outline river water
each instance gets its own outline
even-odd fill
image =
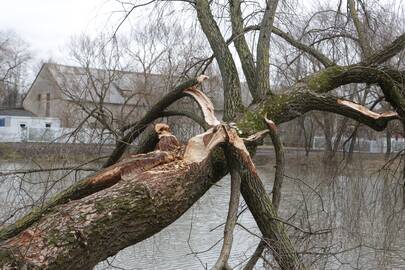
[[[280,217],[286,221],[288,232],[296,247],[311,269],[405,269],[405,248],[404,217],[402,193],[402,182],[395,172],[398,169],[394,163],[389,170],[379,170],[385,162],[363,156],[357,156],[355,166],[344,167],[341,162],[331,168],[320,161],[319,157],[313,157],[311,162],[305,162],[301,152],[287,154],[287,165],[282,193]],[[122,251],[115,256],[99,264],[95,269],[209,269],[216,260],[219,253],[228,204],[230,185],[230,178],[226,177],[213,187],[190,209],[179,219],[159,233],[143,242]],[[0,184],[1,214],[3,218],[10,217],[17,205],[28,205],[39,199],[46,189],[48,196],[66,186],[72,181],[79,179],[83,176],[70,174],[67,180],[61,180],[54,183],[48,180],[60,177],[60,173],[43,173],[18,178],[2,177]],[[236,269],[241,269],[256,247],[260,239],[260,233],[253,218],[241,200],[240,209],[239,224],[236,228],[230,263]],[[257,168],[269,192],[271,191],[274,168],[273,158],[271,153],[265,159],[262,152]],[[39,164],[2,162],[1,170],[37,167]],[[264,260],[259,260],[256,269],[265,269]],[[272,262],[271,253],[266,253],[266,261]],[[53,167],[62,166],[54,162]]]

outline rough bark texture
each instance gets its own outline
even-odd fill
[[[23,230],[17,235],[2,243],[0,249],[0,265],[5,269],[20,269],[25,267],[29,269],[91,269],[100,261],[112,256],[122,249],[145,239],[155,234],[177,219],[217,181],[226,173],[223,154],[218,144],[228,142],[227,152],[242,180],[242,193],[267,242],[276,253],[275,257],[283,269],[304,269],[284,230],[283,225],[278,222],[269,197],[259,177],[242,140],[238,136],[236,131],[215,128],[195,137],[187,146],[184,155],[182,147],[170,152],[155,151],[145,155],[130,157],[138,162],[122,162],[88,179],[89,184],[115,181],[113,185],[88,196],[49,207],[46,213],[31,223],[30,227]],[[132,165],[122,167],[123,163]]]
[[[240,0],[229,0],[232,31],[232,35],[234,36],[233,41],[238,54],[240,60],[242,64],[242,69],[244,74],[249,88],[253,98],[253,102],[256,103],[262,99],[257,91],[257,86],[256,69],[253,57],[247,42],[244,35],[244,29],[241,8],[241,4]]]
[[[216,23],[210,10],[210,5],[208,0],[200,0],[196,2],[197,16],[203,31],[207,38],[212,50],[218,63],[223,82],[224,92],[224,120],[229,121],[235,118],[237,112],[240,111],[242,104],[240,83],[236,66],[232,57],[232,55],[223,37],[217,24]]]
[[[35,210],[12,226],[1,230],[0,265],[5,269],[20,269],[24,267],[35,269],[90,269],[98,262],[126,247],[143,240],[158,232],[181,216],[208,188],[225,174],[227,169],[225,158],[216,143],[210,144],[215,134],[206,133],[190,142],[197,148],[183,157],[179,152],[153,152],[143,156],[134,156],[85,179],[75,186],[57,196],[42,209]],[[213,17],[207,0],[198,0],[196,4],[198,18],[217,59],[223,77],[225,101],[225,120],[236,120],[236,127],[241,134],[247,136],[267,128],[263,120],[267,116],[277,124],[291,120],[311,110],[334,112],[354,119],[377,130],[383,130],[389,121],[399,118],[405,119],[405,100],[402,93],[403,73],[386,68],[360,64],[345,67],[327,64],[327,68],[300,81],[283,95],[271,96],[245,111],[241,110],[240,87],[236,68],[228,48]],[[259,227],[267,244],[272,248],[274,256],[282,269],[305,269],[286,234],[283,225],[279,222],[271,200],[257,174],[249,156],[236,135],[235,140],[230,146],[229,152],[236,164],[242,180],[241,192]],[[392,105],[396,112],[386,113],[376,113],[354,103],[326,93],[348,83],[359,83],[376,84],[380,86],[387,101]],[[159,117],[169,105],[186,94],[184,90],[199,83],[196,78],[180,85],[160,101],[139,121],[128,127],[126,136],[118,144],[113,154],[105,166],[110,166],[119,160],[129,144],[154,120]],[[155,134],[151,140],[146,142],[140,151],[147,151],[156,139]],[[404,47],[405,41],[400,39],[394,50]],[[372,60],[375,55],[389,55],[384,50],[368,58]]]
[[[235,144],[232,144],[228,153],[231,155],[237,166],[242,179],[241,190],[242,195],[256,221],[259,228],[263,235],[264,240],[268,246],[272,249],[274,256],[281,269],[297,270],[298,269],[305,269],[304,265],[301,261],[295,250],[284,229],[284,225],[277,220],[277,215],[270,198],[266,191],[248,154],[240,148],[234,147]]]
[[[64,191],[58,194],[43,206],[34,209],[28,214],[13,224],[5,228],[0,231],[0,242],[16,235],[27,228],[31,226],[43,216],[47,214],[56,206],[67,203],[72,200],[77,200],[112,186],[119,182],[123,173],[128,171],[139,172],[146,171],[154,167],[174,160],[176,157],[165,152],[158,152],[130,157],[114,165],[100,171],[80,181]]]
[[[257,46],[256,53],[257,57],[256,62],[256,70],[258,86],[257,84],[257,90],[256,90],[261,100],[265,99],[266,95],[270,93],[270,82],[269,78],[270,68],[270,38],[272,31],[275,15],[278,3],[278,0],[266,0],[266,7],[261,24]]]
[[[276,168],[273,187],[272,192],[272,202],[275,213],[277,214],[280,205],[281,195],[281,189],[283,181],[284,175],[285,162],[283,145],[277,131],[277,128],[273,121],[265,119],[274,148],[275,155],[276,159]],[[245,266],[243,270],[252,270],[261,256],[266,247],[272,248],[267,245],[266,240],[261,240],[255,250],[253,254]]]
[[[30,227],[1,245],[0,265],[5,269],[21,269],[26,266],[30,269],[91,269],[99,262],[115,254],[122,249],[141,241],[155,234],[177,219],[199,198],[208,190],[210,186],[223,177],[225,170],[222,163],[215,163],[216,158],[211,156],[199,163],[190,163],[185,161],[175,153],[165,153],[173,156],[173,160],[140,173],[136,167],[120,173],[119,180],[115,185],[81,199],[72,201],[53,207],[47,214],[37,221]],[[160,159],[161,151],[149,153]],[[220,155],[214,151],[212,155]]]

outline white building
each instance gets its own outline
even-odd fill
[[[26,142],[31,141],[36,142],[45,141],[49,141],[50,137],[54,130],[60,129],[60,121],[58,118],[48,117],[37,117],[32,113],[21,108],[5,109],[0,109],[0,142]]]

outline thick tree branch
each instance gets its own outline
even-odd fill
[[[388,122],[398,118],[398,114],[394,112],[380,113],[373,112],[358,104],[326,94],[319,94],[311,91],[300,89],[302,90],[289,94],[285,94],[279,95],[259,104],[256,111],[246,112],[242,118],[236,123],[241,132],[248,135],[266,128],[262,120],[267,114],[269,118],[273,119],[276,124],[287,122],[312,110],[325,111],[342,115],[348,117],[364,124],[376,130],[380,131],[385,128]]]
[[[256,66],[257,86],[256,90],[261,100],[265,99],[266,95],[270,93],[270,81],[269,77],[270,69],[269,71],[270,65],[270,38],[272,31],[276,11],[278,3],[278,0],[266,0],[266,8],[260,26],[259,38],[258,39],[256,51]]]
[[[359,44],[362,51],[362,58],[365,58],[369,56],[372,52],[372,50],[370,44],[370,40],[369,40],[367,31],[363,23],[361,22],[357,12],[357,10],[355,6],[355,0],[347,0],[347,2],[348,8],[359,38]]]
[[[243,143],[235,132],[233,136],[235,141],[234,143],[230,144],[230,149],[228,152],[232,157],[235,163],[238,164],[238,170],[242,178],[241,192],[263,235],[265,241],[273,251],[273,256],[278,263],[281,269],[297,270],[306,268],[296,253],[285,231],[283,224],[278,221],[277,215],[273,207],[271,200],[264,187],[262,182],[259,177],[247,151],[244,147],[236,147],[236,145],[243,145]]]
[[[230,11],[232,31],[232,36],[227,40],[227,44],[229,44],[233,41],[238,54],[240,60],[242,64],[242,69],[245,76],[248,87],[251,93],[253,98],[253,102],[255,103],[261,100],[261,98],[257,90],[256,65],[255,67],[254,59],[244,35],[245,31],[244,31],[240,0],[229,0],[230,7]]]
[[[275,212],[277,213],[280,205],[281,195],[281,189],[283,181],[285,164],[284,153],[283,145],[277,131],[277,128],[273,121],[272,121],[264,117],[273,145],[276,159],[276,163],[275,168],[276,168],[273,187],[272,192],[272,202]],[[252,270],[261,256],[264,250],[267,246],[265,241],[261,240],[255,250],[251,257],[248,261],[243,270]]]
[[[99,262],[115,254],[120,250],[141,241],[158,232],[182,215],[196,200],[202,196],[209,187],[223,176],[223,170],[215,165],[215,159],[212,152],[207,158],[198,163],[190,163],[170,153],[164,154],[175,158],[158,166],[144,171],[138,170],[138,166],[133,166],[121,172],[117,183],[111,187],[78,200],[71,201],[55,207],[32,226],[16,236],[3,243],[0,248],[0,265],[4,268],[10,267],[36,269],[91,269]],[[160,155],[160,152],[151,152],[149,156]]]
[[[58,194],[41,207],[35,208],[29,213],[18,220],[13,224],[1,229],[0,234],[0,242],[5,240],[18,234],[29,227],[43,216],[49,213],[52,208],[74,200],[78,200],[92,194],[108,188],[114,185],[120,181],[122,172],[125,171],[133,170],[141,172],[150,169],[159,165],[173,160],[175,158],[164,152],[157,152],[159,153],[147,154],[128,158],[112,166],[95,173],[73,185],[64,191]]]
[[[195,5],[198,19],[204,33],[207,38],[213,52],[218,63],[223,82],[224,90],[224,120],[227,121],[234,119],[237,112],[241,110],[242,106],[240,83],[237,69],[230,51],[225,41],[217,24],[214,19],[210,9],[210,4],[208,0],[198,0]]]
[[[134,126],[132,126],[124,137],[119,141],[118,141],[114,150],[110,157],[107,161],[102,167],[107,167],[113,164],[119,160],[129,145],[144,131],[147,126],[155,120],[160,117],[161,113],[169,106],[177,100],[185,96],[186,95],[185,90],[194,86],[201,83],[206,77],[201,75],[200,77],[188,80],[176,86],[174,90],[167,94],[148,111],[141,120],[137,121]]]

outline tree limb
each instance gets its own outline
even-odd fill
[[[227,218],[224,230],[224,235],[223,244],[221,249],[220,254],[212,270],[221,270],[230,268],[228,265],[228,261],[231,251],[233,239],[233,234],[237,219],[238,210],[240,193],[241,179],[237,170],[234,166],[232,161],[227,154],[227,150],[225,150],[225,154],[230,168],[231,182],[231,188],[229,204]]]
[[[287,122],[312,110],[331,112],[348,117],[364,124],[378,131],[383,130],[389,122],[399,118],[398,114],[394,112],[378,113],[372,111],[358,104],[326,94],[319,94],[311,91],[300,89],[302,90],[289,94],[284,94],[276,96],[258,105],[258,110],[248,112],[241,118],[237,121],[237,126],[241,133],[248,135],[266,129],[266,127],[262,120],[266,115],[270,118],[277,124]]]
[[[245,76],[248,87],[252,95],[254,103],[258,102],[261,98],[257,91],[256,67],[254,61],[254,59],[244,35],[245,31],[243,26],[243,22],[241,8],[241,0],[229,0],[230,9],[230,13],[232,30],[232,36],[227,40],[227,44],[229,44],[233,41],[238,54],[240,60],[242,64],[242,69]]]
[[[204,76],[188,80],[176,86],[175,89],[167,94],[159,101],[145,114],[143,118],[136,122],[136,124],[130,128],[126,135],[119,141],[118,140],[114,150],[110,157],[107,161],[103,166],[104,168],[109,166],[113,164],[119,160],[127,148],[145,129],[149,124],[159,117],[164,110],[173,103],[186,95],[185,90],[191,87],[201,83],[206,77]]]
[[[241,91],[239,78],[236,66],[231,53],[211,12],[210,7],[210,2],[207,0],[200,0],[196,2],[195,7],[197,12],[197,16],[203,31],[207,38],[213,52],[218,63],[223,82],[224,92],[224,120],[227,121],[234,119],[236,115],[242,108]]]
[[[365,61],[364,61],[359,64],[366,65],[378,65],[383,63],[387,61],[396,55],[400,52],[405,48],[405,33],[398,37],[392,42],[381,50],[380,51],[373,54],[366,58]]]
[[[297,40],[289,34],[284,32],[280,29],[275,27],[273,27],[272,31],[274,32],[273,33],[282,38],[294,47],[295,47],[310,55],[316,59],[326,67],[330,67],[336,64],[325,55],[323,53],[316,49],[312,46],[305,45],[305,44]]]
[[[359,44],[362,51],[362,58],[368,57],[371,54],[372,50],[370,44],[370,40],[369,40],[367,31],[364,25],[360,20],[356,9],[354,0],[347,0],[347,2],[348,8],[359,38]]]
[[[277,213],[279,208],[281,197],[281,189],[284,176],[285,161],[284,156],[284,152],[283,145],[277,132],[277,128],[273,121],[270,120],[265,117],[264,120],[266,123],[273,145],[276,158],[276,163],[275,168],[276,168],[273,187],[272,192],[272,202],[275,212]],[[261,256],[266,246],[267,246],[265,241],[261,240],[250,258],[244,268],[244,270],[252,270]]]
[[[275,13],[278,5],[278,0],[266,0],[266,8],[260,26],[259,38],[258,39],[256,51],[256,65],[257,87],[256,91],[258,94],[260,99],[263,100],[266,96],[266,95],[271,93],[270,88],[270,81],[269,77],[270,69],[270,38],[272,31],[274,21],[275,17]]]

